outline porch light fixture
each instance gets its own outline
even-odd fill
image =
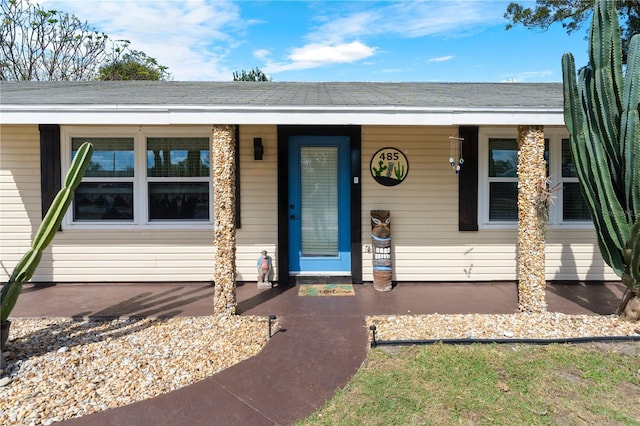
[[[253,139],[254,147],[254,160],[262,160],[263,158],[264,149],[261,138],[255,138]]]

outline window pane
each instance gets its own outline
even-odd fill
[[[584,199],[578,182],[565,182],[563,185],[563,221],[590,221],[591,217],[586,203]]]
[[[209,138],[147,138],[147,176],[152,177],[208,177],[210,173]]]
[[[569,139],[562,139],[562,177],[577,177],[577,173],[575,165],[572,158],[570,147],[570,143]]]
[[[75,192],[74,203],[74,220],[78,221],[113,220],[133,220],[133,184],[129,182],[121,183],[104,183],[91,182],[87,183],[81,183]]]
[[[518,151],[517,139],[489,139],[489,177],[517,177]],[[549,141],[545,139],[545,146],[544,157],[547,177],[549,175]]]
[[[149,220],[209,220],[209,182],[164,183],[154,182],[149,184]]]
[[[517,177],[517,139],[489,139],[489,177]]]
[[[86,141],[93,143],[94,151],[89,165],[84,177],[134,177],[134,163],[133,138],[72,138],[72,155],[73,157],[81,145]]]
[[[489,219],[494,221],[517,220],[517,182],[490,182],[490,194]]]

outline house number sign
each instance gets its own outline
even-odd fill
[[[386,147],[379,150],[373,155],[370,164],[370,168],[371,174],[375,181],[384,186],[394,186],[399,184],[404,181],[408,173],[409,167],[408,161],[405,155],[398,149],[390,147]]]

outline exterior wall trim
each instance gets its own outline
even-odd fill
[[[213,123],[245,125],[250,124],[297,125],[304,123],[311,125],[403,125],[444,125],[448,126],[471,125],[564,125],[563,110],[545,109],[506,110],[464,110],[392,109],[350,108],[318,108],[308,109],[301,107],[279,109],[273,106],[268,109],[207,109],[200,107],[174,109],[170,107],[156,108],[120,108],[116,106],[109,108],[77,108],[71,109],[67,106],[39,108],[23,108],[4,104],[0,113],[0,122],[7,124],[37,124],[43,122],[54,122],[63,125],[201,125]]]

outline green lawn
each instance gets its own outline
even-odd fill
[[[591,425],[596,424],[619,425],[640,425],[640,343],[611,344],[583,345],[479,345],[462,346],[442,345],[403,347],[381,347],[370,350],[365,364],[345,388],[337,393],[331,401],[299,425],[440,425],[444,424],[483,425]]]

